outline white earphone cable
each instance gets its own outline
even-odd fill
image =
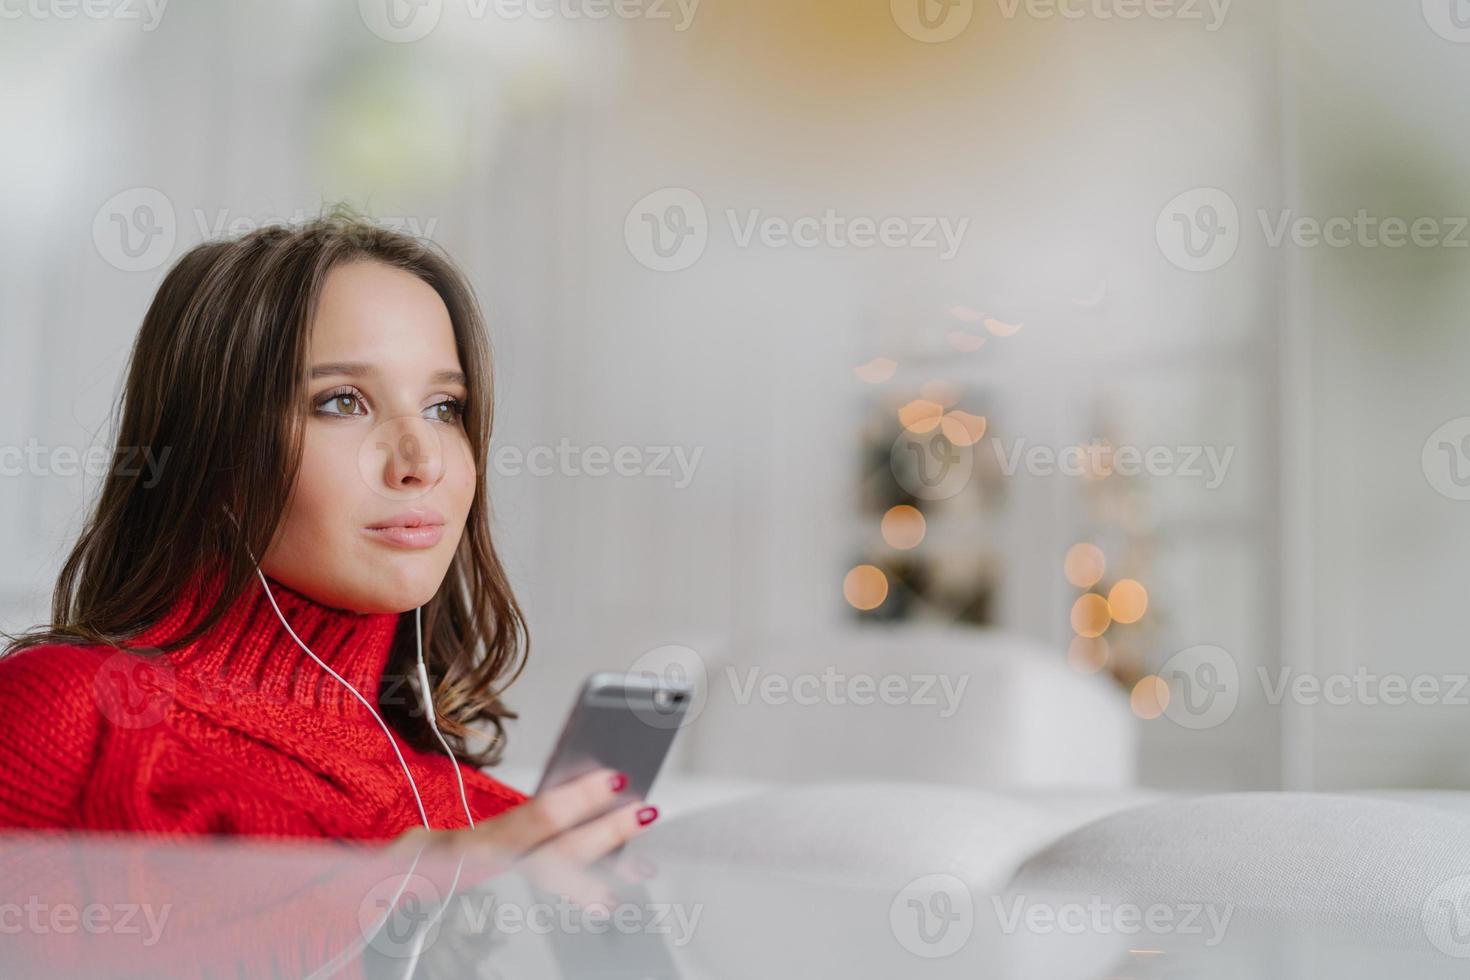
[[[415,632],[417,640],[417,667],[420,681],[422,698],[428,719],[436,737],[452,762],[470,829],[475,826],[472,814],[468,804],[463,779],[458,762],[437,726],[436,715],[430,694],[431,688],[423,656],[421,613],[421,606],[415,609]]]
[[[432,831],[422,800],[410,770],[389,728],[369,701],[351,684],[317,656],[299,637],[285,618],[252,551],[247,545],[245,550],[255,565],[255,570],[275,614],[294,642],[329,674],[345,687],[367,708],[384,732],[406,776],[425,829]],[[439,730],[431,696],[431,688],[423,655],[421,606],[415,609],[416,659],[421,697],[431,728],[453,767],[469,827],[475,826],[459,763]],[[239,529],[239,522],[228,508],[224,511]]]
[[[347,681],[312,652],[289,625],[276,602],[263,573],[257,565],[256,571],[261,581],[271,605],[280,621],[297,645],[333,677],[349,690],[366,707],[383,730],[406,775],[425,829],[432,831],[421,798],[410,771],[398,746],[386,724],[369,702]]]

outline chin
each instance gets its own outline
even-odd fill
[[[351,606],[356,611],[366,613],[402,613],[425,605],[437,594],[447,571],[447,563],[426,557],[413,559],[401,558],[375,563],[362,582]]]

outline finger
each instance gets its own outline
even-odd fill
[[[563,834],[541,848],[555,859],[577,864],[586,864],[606,856],[621,846],[628,840],[642,833],[657,815],[657,809],[640,802],[632,802]]]
[[[480,836],[513,855],[522,855],[568,830],[602,813],[616,802],[619,793],[626,785],[626,777],[612,769],[601,768],[539,794],[527,802],[467,832]]]

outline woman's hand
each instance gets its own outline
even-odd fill
[[[523,804],[469,828],[433,831],[417,826],[406,831],[390,845],[396,849],[411,846],[419,851],[489,859],[488,878],[511,869],[525,872],[537,885],[585,905],[616,903],[610,889],[582,868],[603,858],[645,830],[658,814],[656,808],[634,801],[590,820],[616,799],[627,778],[613,769],[599,769],[539,794]],[[623,869],[623,874],[644,877],[643,869]]]

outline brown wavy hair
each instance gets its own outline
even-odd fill
[[[153,649],[177,650],[204,635],[253,581],[256,568],[248,553],[263,554],[284,517],[301,459],[300,423],[309,395],[304,378],[309,331],[329,271],[346,262],[372,259],[408,271],[434,288],[448,309],[469,392],[462,419],[479,476],[465,531],[438,593],[423,608],[425,661],[438,682],[431,696],[441,731],[457,756],[479,767],[499,762],[506,742],[503,720],[517,717],[500,699],[524,668],[530,647],[526,623],[491,538],[486,476],[493,407],[490,352],[486,326],[471,285],[437,244],[383,228],[340,206],[300,226],[270,225],[232,239],[203,243],[183,255],[166,275],[145,316],[128,363],[126,384],[114,417],[118,460],[126,447],[168,447],[169,461],[157,474],[136,466],[112,466],[76,544],[63,564],[54,590],[50,624],[14,638],[7,653],[46,643],[124,644],[159,621],[200,569],[218,570],[224,583],[218,599],[193,629]],[[380,712],[410,744],[428,750],[436,744],[427,718],[412,700],[378,691]],[[383,679],[414,677],[415,644],[411,617],[402,617]],[[472,752],[468,742],[488,736],[489,747]],[[487,721],[493,732],[470,726]]]

